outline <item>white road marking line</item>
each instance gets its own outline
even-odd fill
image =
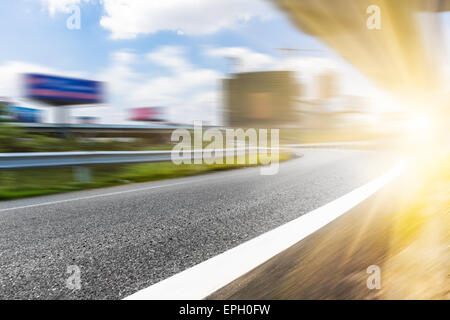
[[[95,195],[89,196],[70,199],[59,200],[57,201],[47,202],[35,204],[16,207],[1,209],[0,208],[0,212],[15,210],[30,208],[34,207],[52,205],[57,204],[74,201],[86,200],[95,198],[100,197],[104,197],[116,195],[129,193],[132,192],[136,192],[165,187],[170,186],[187,183],[188,182],[182,182],[178,183],[175,183],[168,185],[155,186],[137,189],[122,191],[110,193]]]
[[[186,181],[165,184],[163,185],[153,186],[135,189],[130,190],[120,191],[110,193],[100,194],[90,196],[75,198],[46,202],[34,204],[22,206],[0,209],[0,212],[10,211],[15,210],[31,208],[35,207],[51,205],[63,203],[70,202],[74,201],[87,200],[95,198],[105,197],[117,195],[143,191],[160,188],[186,184],[216,179],[224,177],[242,176],[244,174],[240,173],[241,174],[233,174],[225,175],[220,177],[216,176],[212,177],[205,177],[193,180],[190,179]],[[189,178],[188,176],[183,178]],[[248,169],[253,169],[252,167]]]
[[[395,179],[405,170],[404,162],[399,162],[388,172],[368,183],[335,200],[296,219],[225,252],[151,286],[141,290],[125,298],[125,300],[160,300],[164,299],[181,300],[198,300],[203,299],[258,266],[321,228],[356,206]]]

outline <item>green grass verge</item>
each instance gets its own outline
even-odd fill
[[[250,165],[227,164],[199,165],[176,165],[171,162],[163,162],[159,163],[132,164],[124,165],[100,165],[91,167],[92,177],[92,182],[88,183],[80,183],[73,180],[73,169],[69,167],[19,170],[9,171],[0,171],[0,201],[66,192],[134,183],[167,179],[200,174],[208,172],[233,169],[252,166]],[[279,162],[287,160],[292,156],[287,152],[282,152],[279,156]]]

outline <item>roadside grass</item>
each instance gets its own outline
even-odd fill
[[[210,165],[204,164],[188,164],[176,165],[171,162],[161,162],[157,163],[130,164],[122,165],[103,165],[91,166],[92,181],[88,183],[83,183],[74,181],[73,167],[29,169],[9,171],[0,171],[0,201],[29,197],[89,189],[160,180],[196,175],[210,172],[248,167],[257,165],[223,164],[214,164]],[[291,158],[291,152],[280,152],[278,161],[282,162]],[[261,163],[258,158],[258,165]]]

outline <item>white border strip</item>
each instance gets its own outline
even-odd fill
[[[277,228],[272,230],[214,257],[166,279],[147,288],[141,290],[125,298],[127,300],[199,300],[204,298],[268,260],[321,228],[365,200],[399,176],[405,169],[404,162],[399,162],[391,170],[374,180],[329,203]]]

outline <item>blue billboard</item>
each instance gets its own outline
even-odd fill
[[[42,118],[42,111],[37,109],[23,107],[15,106],[9,106],[8,110],[13,121],[32,123],[37,123],[41,122]]]
[[[104,85],[102,82],[80,79],[62,77],[39,74],[25,74],[25,95],[27,98],[37,100],[51,105],[58,106],[68,105],[91,104],[100,103],[104,101]]]

